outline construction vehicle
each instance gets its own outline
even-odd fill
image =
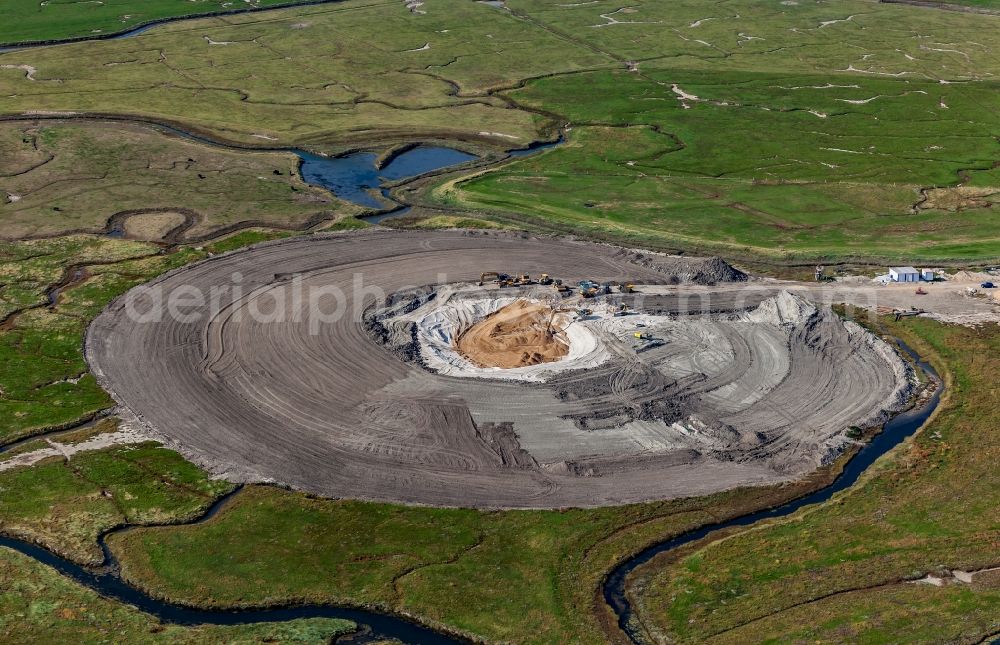
[[[484,286],[487,280],[492,280],[496,282],[500,282],[501,274],[498,272],[483,272],[478,283],[478,286]]]
[[[615,308],[613,315],[615,317],[620,317],[624,316],[629,315],[629,312],[626,304],[622,303]]]
[[[501,272],[483,272],[478,283],[479,286],[483,286],[488,281],[503,286],[502,283],[506,281],[509,283],[511,276],[508,274]]]
[[[619,287],[620,293],[634,293],[635,285],[631,283],[622,283]]]
[[[529,274],[520,274],[517,278],[517,284],[522,286],[526,286],[532,284],[532,282]]]
[[[585,298],[592,298],[598,295],[600,287],[597,283],[590,280],[583,280],[578,283],[580,295]]]
[[[579,317],[583,317],[592,315],[593,311],[591,309],[587,308],[579,308],[576,312]]]
[[[600,284],[599,292],[606,295],[612,293],[612,283],[609,282],[605,282]]]
[[[542,273],[539,279],[539,284],[544,285],[549,285],[553,284],[554,280],[548,275],[550,274]]]
[[[645,332],[636,331],[634,334],[634,338],[642,340],[652,340],[653,338],[652,334]]]
[[[905,317],[918,316],[922,314],[926,313],[923,309],[918,309],[914,307],[909,310],[894,310],[893,312],[896,322],[900,321],[901,318]]]
[[[569,287],[563,284],[559,284],[554,287],[558,293],[564,297],[569,295],[571,291]]]

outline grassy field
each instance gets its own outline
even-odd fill
[[[599,620],[607,614],[596,594],[602,575],[619,559],[654,539],[794,495],[803,488],[792,486],[739,490],[704,498],[594,510],[493,512],[459,509],[437,509],[318,499],[274,488],[248,486],[211,520],[196,526],[136,530],[113,536],[109,543],[122,564],[124,577],[139,586],[182,602],[210,606],[240,606],[293,601],[365,603],[406,612],[495,641],[543,643],[598,642],[606,639]]]
[[[660,638],[688,642],[920,642],[980,642],[986,635],[1000,633],[1000,585],[996,576],[982,576],[969,585],[950,578],[949,570],[973,571],[1000,566],[1000,522],[995,511],[998,482],[993,464],[1000,454],[996,429],[1000,423],[995,376],[999,368],[1000,330],[995,326],[972,329],[941,325],[928,320],[913,319],[894,325],[894,330],[946,369],[949,392],[935,420],[892,459],[880,461],[862,483],[823,506],[806,510],[793,518],[712,543],[671,562],[647,566],[639,595],[643,619]],[[908,582],[930,574],[947,578],[943,587]]]
[[[87,324],[114,297],[162,272],[204,256],[202,252],[186,250],[169,255],[157,255],[158,249],[150,244],[85,236],[71,236],[48,240],[0,243],[0,362],[7,367],[0,374],[0,443],[6,443],[55,427],[71,424],[110,406],[112,402],[89,373],[83,357],[82,340]],[[64,282],[68,285],[58,295],[51,293],[51,288]]]
[[[666,248],[715,251],[772,260],[862,259],[955,262],[1000,258],[1000,231],[990,211],[1000,196],[997,77],[1000,31],[983,28],[992,17],[852,0],[829,5],[742,3],[738,9],[689,0],[672,3],[639,2],[624,9],[609,2],[554,4],[532,0],[510,0],[507,10],[456,0],[411,11],[400,3],[347,2],[175,23],[131,39],[6,53],[0,59],[0,114],[42,110],[137,114],[246,144],[293,144],[332,150],[414,140],[461,140],[511,148],[550,133],[554,124],[571,124],[568,145],[435,192],[447,205],[491,213],[496,221],[608,237]],[[296,204],[283,199],[290,180],[271,176],[253,183],[277,217],[299,217]],[[188,186],[191,202],[213,200]]]
[[[948,5],[954,5],[965,6],[983,9],[994,10],[1000,10],[1000,1],[996,0],[944,0],[941,4]]]
[[[7,0],[4,7],[5,19],[0,28],[0,43],[10,44],[22,42],[44,41],[95,36],[120,32],[153,21],[180,16],[197,15],[243,8],[262,8],[284,4],[295,4],[296,0],[251,0],[245,5],[236,5],[225,0],[106,0],[99,2],[81,2],[74,0],[49,0],[43,3],[32,0]]]
[[[186,627],[164,624],[132,608],[109,600],[67,579],[53,570],[9,549],[0,548],[0,577],[4,582],[0,595],[0,640],[10,643],[69,642],[88,644],[122,642],[206,644],[228,643],[234,645],[248,645],[252,643],[290,643],[319,645],[329,643],[337,636],[354,630],[353,624],[346,621],[323,619],[300,620],[275,624],[255,624],[227,627],[208,626]]]
[[[305,184],[298,175],[298,157],[291,153],[230,151],[167,135],[146,126],[123,123],[89,122],[32,122],[24,123],[0,123],[0,175],[2,182],[0,217],[4,224],[1,235],[7,239],[101,230],[114,214],[135,211],[149,213],[127,221],[126,233],[145,239],[159,239],[172,228],[184,223],[186,215],[195,219],[186,236],[201,237],[224,227],[249,220],[295,227],[317,217],[353,216],[360,209],[332,197],[328,191]],[[132,227],[135,220],[163,219],[162,225]]]
[[[791,259],[798,257],[871,257],[949,260],[1000,257],[1000,228],[990,206],[1000,200],[1000,182],[994,167],[1000,148],[992,133],[1000,129],[996,111],[981,108],[996,102],[993,85],[962,87],[938,83],[849,77],[780,76],[745,73],[713,74],[708,80],[700,73],[659,71],[641,75],[605,72],[545,79],[511,95],[520,102],[553,110],[576,124],[565,146],[438,189],[435,196],[452,206],[521,214],[514,219],[559,230],[626,237],[647,245],[718,250],[729,254]],[[929,205],[920,189],[938,186]],[[682,100],[673,88],[700,100]]]
[[[512,18],[484,4],[459,0],[444,0],[426,13],[411,13],[402,2],[367,3],[349,0],[344,3],[171,24],[130,39],[0,54],[0,90],[0,114],[37,110],[68,110],[135,114],[178,122],[220,138],[258,145],[264,143],[310,145],[344,149],[386,140],[463,139],[516,147],[536,138],[541,121],[534,114],[508,109],[506,102],[486,95],[489,89],[517,84],[522,78],[609,64],[603,56]]]
[[[20,467],[0,472],[0,488],[6,493],[0,501],[0,529],[3,533],[29,539],[78,562],[100,565],[104,556],[95,541],[102,531],[123,524],[157,524],[181,521],[197,517],[219,496],[233,489],[227,482],[209,480],[205,474],[173,452],[154,444],[139,444],[78,453],[70,459],[51,458],[29,467]],[[111,433],[117,424],[114,420],[106,420],[100,430]],[[40,441],[22,448],[21,453],[48,446]],[[75,443],[66,437],[59,437],[58,442],[68,445]]]

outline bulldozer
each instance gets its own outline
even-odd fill
[[[544,285],[549,285],[553,284],[554,280],[546,273],[542,273],[539,279],[539,284]]]

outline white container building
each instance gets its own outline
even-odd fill
[[[894,282],[920,282],[920,274],[915,267],[891,267],[889,270],[889,277]]]

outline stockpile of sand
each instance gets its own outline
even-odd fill
[[[569,342],[559,330],[567,324],[566,315],[555,311],[551,306],[520,299],[504,307],[472,326],[456,339],[456,349],[464,356],[479,367],[494,367],[506,369],[540,364],[560,360],[569,353]]]

